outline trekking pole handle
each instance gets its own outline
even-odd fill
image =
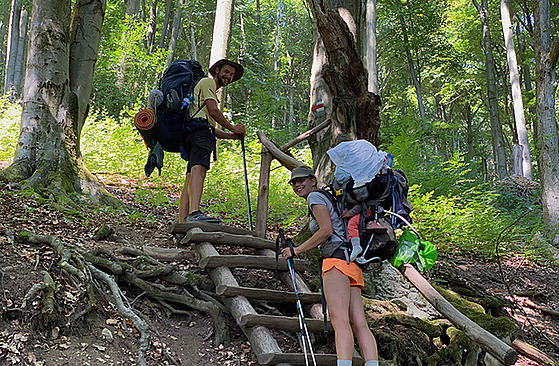
[[[296,256],[296,254],[294,251],[293,243],[290,239],[286,239],[284,234],[284,230],[282,228],[280,229],[279,230],[279,238],[281,241],[281,247],[282,249],[288,247],[292,256],[292,258]]]

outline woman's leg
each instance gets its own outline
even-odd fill
[[[354,349],[354,338],[349,317],[350,291],[350,282],[348,277],[334,267],[323,275],[323,279],[324,295],[327,303],[328,311],[335,334],[335,340],[337,356],[338,360],[352,360]]]
[[[350,287],[350,299],[349,310],[351,327],[357,339],[365,361],[378,360],[377,343],[367,323],[364,312],[361,293],[361,289],[358,287]]]

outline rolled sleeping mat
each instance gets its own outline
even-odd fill
[[[155,134],[156,130],[155,127],[156,121],[156,117],[154,113],[151,109],[145,109],[137,112],[134,118],[134,124],[137,129],[141,135],[148,150],[152,148],[155,143]]]

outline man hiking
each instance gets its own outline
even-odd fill
[[[193,92],[194,100],[189,110],[193,120],[204,120],[208,128],[197,129],[186,137],[184,147],[189,158],[186,177],[179,201],[179,223],[190,222],[199,222],[220,223],[221,219],[208,216],[201,212],[200,208],[203,186],[207,171],[210,167],[210,156],[213,151],[215,158],[216,137],[222,139],[239,139],[244,138],[246,132],[244,124],[232,125],[218,108],[219,100],[217,96],[217,91],[242,77],[244,70],[240,64],[222,58],[210,67],[209,72],[212,77],[204,77],[196,85]],[[229,133],[216,128],[217,124],[230,131]]]

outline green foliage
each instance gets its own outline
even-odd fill
[[[150,51],[145,48],[144,39],[148,28],[146,23],[129,19],[123,19],[122,6],[117,2],[109,2],[102,30],[102,35],[98,59],[94,76],[92,96],[92,109],[106,114],[114,118],[119,118],[121,111],[124,107],[132,108],[138,100],[145,100],[150,90],[155,89],[165,67],[167,52],[160,49]]]
[[[15,152],[21,119],[21,106],[18,104],[12,104],[3,96],[0,100],[0,162],[7,162],[11,160]]]
[[[455,195],[443,195],[437,196],[432,192],[422,193],[420,186],[412,186],[410,190],[410,202],[414,208],[413,216],[417,227],[424,237],[434,243],[442,253],[451,253],[464,256],[475,257],[486,260],[492,260],[496,258],[495,247],[498,241],[500,248],[499,255],[510,255],[518,251],[522,243],[529,242],[534,234],[541,216],[532,210],[530,215],[521,215],[515,210],[507,210],[499,204],[502,196],[500,192],[491,189],[486,185],[479,185]]]
[[[210,203],[210,210],[221,214],[229,220],[244,222],[248,221],[246,193],[241,146],[237,140],[228,140],[220,142],[219,159],[212,167],[208,174],[206,181],[203,200]],[[280,166],[272,167],[270,178],[268,225],[281,224],[289,227],[302,214],[307,214],[304,210],[305,202],[293,193],[287,182],[291,172]],[[252,213],[254,222],[256,210],[259,176],[260,172],[260,156],[261,144],[256,140],[246,142],[247,167]],[[310,156],[310,150],[306,149],[305,153],[307,161]]]

